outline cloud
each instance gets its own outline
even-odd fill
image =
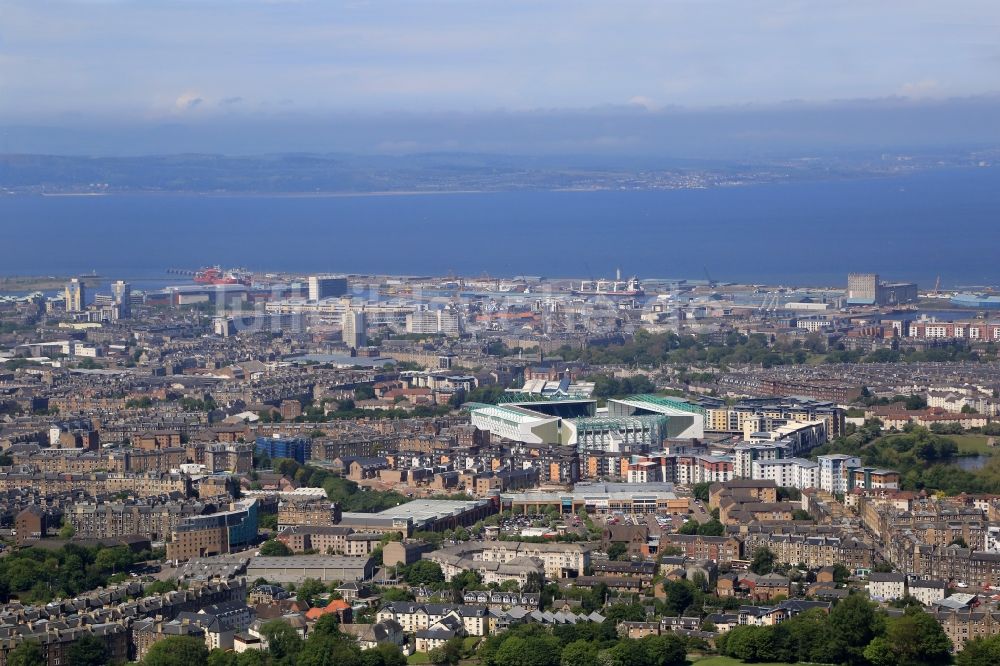
[[[906,97],[925,97],[933,95],[940,91],[940,86],[937,80],[931,79],[924,79],[919,81],[904,83],[899,89],[899,94]]]
[[[174,103],[174,108],[179,111],[184,111],[193,110],[204,102],[204,98],[197,93],[193,92],[186,92],[177,97]]]
[[[642,95],[638,95],[630,98],[628,102],[630,105],[642,107],[650,111],[655,111],[660,109],[660,106],[647,97]]]
[[[269,112],[287,107],[318,112],[479,111],[494,109],[587,108],[628,103],[634,111],[658,111],[672,105],[691,107],[865,98],[966,96],[1000,91],[996,44],[1000,3],[989,0],[952,3],[944,13],[938,0],[884,0],[880,2],[804,3],[799,0],[772,0],[764,10],[751,3],[631,1],[627,10],[602,0],[550,3],[438,0],[343,0],[336,2],[281,0],[117,0],[3,0],[0,122],[29,121],[71,114],[97,114],[116,121],[148,117]]]

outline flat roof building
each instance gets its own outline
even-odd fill
[[[347,280],[345,276],[329,275],[312,275],[307,278],[308,290],[308,297],[310,301],[315,301],[342,296],[347,293]]]
[[[335,581],[350,582],[370,580],[374,573],[374,562],[369,556],[354,557],[331,555],[303,555],[301,556],[275,557],[256,556],[252,558],[247,568],[247,577],[252,580],[262,578],[272,582],[299,584],[309,577],[327,583]]]
[[[418,499],[375,513],[344,512],[339,525],[350,527],[358,531],[402,531],[407,537],[414,531],[440,531],[470,525],[497,512],[498,508],[495,503],[487,499],[466,501],[456,500]]]

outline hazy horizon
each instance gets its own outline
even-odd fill
[[[471,153],[537,156],[660,156],[684,159],[739,159],[857,152],[1000,147],[1000,94],[956,99],[915,101],[901,98],[841,101],[818,104],[791,102],[784,104],[650,110],[632,107],[614,107],[506,112],[471,112],[284,114],[267,117],[237,115],[165,122],[110,122],[97,118],[76,117],[57,124],[28,123],[0,125],[0,153],[128,156],[189,153],[252,155],[275,153],[350,153],[364,155],[403,155],[425,153]]]
[[[0,153],[131,155],[197,152],[239,155],[279,152],[338,152],[388,155],[427,152],[467,152],[538,155],[651,155],[730,159],[811,152],[1000,145],[1000,4],[979,0],[950,3],[886,1],[819,4],[792,0],[759,3],[693,2],[460,2],[456,0],[319,2],[307,0],[144,0],[0,1]]]

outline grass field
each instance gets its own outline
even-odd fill
[[[718,656],[712,656],[699,659],[693,662],[697,666],[742,666],[744,662],[730,657]],[[790,664],[783,662],[774,662],[772,663],[758,663],[753,666],[795,666],[794,664]]]
[[[429,664],[430,660],[427,653],[416,652],[416,653],[410,655],[407,659],[407,663],[411,665],[416,665]]]
[[[984,435],[967,434],[969,435],[947,435],[946,437],[956,442],[961,453],[966,454],[971,454],[992,455],[997,450],[987,446],[987,442],[990,438]]]

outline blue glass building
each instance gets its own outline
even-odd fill
[[[311,458],[310,440],[303,438],[257,437],[255,447],[255,454],[262,456],[266,456],[272,459],[277,458],[290,458],[302,465]]]

